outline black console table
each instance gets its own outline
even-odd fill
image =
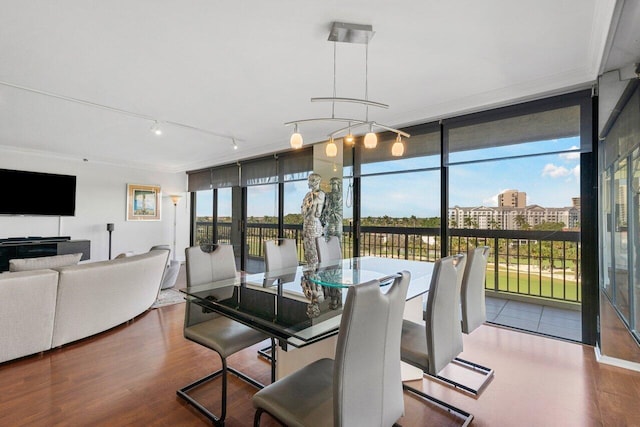
[[[90,240],[71,240],[70,237],[27,237],[25,238],[16,238],[0,239],[0,272],[9,270],[9,260],[14,259],[40,257],[67,254],[82,253],[81,261],[90,259]]]

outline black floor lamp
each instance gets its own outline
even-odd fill
[[[111,260],[111,255],[112,237],[112,233],[114,229],[114,224],[112,223],[107,223],[107,230],[109,233],[109,253],[108,251],[109,260]]]

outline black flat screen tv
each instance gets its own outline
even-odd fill
[[[0,199],[0,214],[11,215],[39,215],[62,216],[74,216],[76,200],[76,176],[44,173],[25,171],[0,169],[0,184],[2,188],[2,195]]]

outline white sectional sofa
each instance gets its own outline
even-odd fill
[[[36,270],[38,271],[7,273],[0,274],[0,362],[1,362],[44,351],[50,349],[54,322],[58,277],[58,272],[53,270]]]
[[[0,274],[0,363],[60,346],[104,331],[127,321],[149,309],[157,297],[167,261],[168,251],[151,251],[143,254],[107,261],[21,272],[7,272]]]

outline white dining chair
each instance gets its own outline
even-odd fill
[[[288,269],[292,269],[298,266],[297,246],[295,239],[279,238],[272,240],[265,240],[263,244],[264,246],[265,270],[265,275],[264,286],[270,286],[279,279],[267,277],[269,272]],[[258,354],[265,359],[272,362],[273,346],[262,348],[258,350]]]
[[[316,238],[316,245],[319,263],[335,261],[342,259],[342,250],[340,244],[339,238],[336,236],[330,236],[328,240],[323,236],[321,236]]]
[[[460,326],[459,313],[459,292],[466,259],[465,255],[461,254],[443,258],[435,262],[428,293],[425,324],[415,323],[405,319],[402,324],[401,347],[401,360],[420,369],[429,376],[445,382],[451,384],[450,380],[439,375],[440,371],[455,359],[461,351],[462,334]],[[405,383],[404,389],[462,418],[465,426],[469,424],[473,418],[471,414],[465,411],[438,399]]]
[[[410,278],[409,272],[401,272],[386,294],[380,291],[380,282],[375,280],[349,288],[340,323],[335,359],[320,359],[262,389],[254,395],[253,402],[255,409],[254,426],[259,426],[262,414],[266,412],[285,426],[310,427],[326,426],[353,427],[389,427],[405,414],[400,367],[400,338],[403,310]]]
[[[214,423],[220,426],[224,425],[227,409],[227,373],[230,372],[257,388],[263,388],[262,384],[231,367],[227,366],[227,357],[239,351],[270,338],[254,329],[229,318],[209,311],[187,299],[185,310],[184,337],[189,340],[215,351],[220,356],[222,363],[222,368],[178,390],[176,395],[185,400]],[[210,253],[203,252],[199,246],[190,247],[185,250],[186,260],[187,286],[192,287],[201,284],[235,278],[237,274],[235,266],[235,258],[232,246],[228,245],[217,245]],[[221,415],[216,415],[190,395],[190,391],[220,376],[222,380],[221,403]],[[212,292],[212,297],[222,300],[233,295],[233,286],[220,287],[220,293]],[[272,382],[275,376],[275,370],[272,364]],[[272,348],[276,345],[272,337]]]
[[[278,239],[264,241],[265,267],[265,271],[269,272],[270,271],[280,270],[299,266],[298,265],[297,247],[295,239],[280,238]]]
[[[481,246],[468,251],[466,264],[461,285],[461,329],[464,334],[469,334],[480,326],[485,323],[486,319],[485,287],[486,271],[490,247],[488,246]],[[477,396],[486,386],[494,375],[494,370],[490,368],[468,360],[456,357],[455,362],[476,371],[484,376],[484,380],[475,388],[467,386],[467,391]]]

